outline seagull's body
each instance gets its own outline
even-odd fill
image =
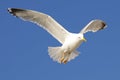
[[[85,40],[82,34],[77,34],[71,33],[70,35],[66,37],[64,44],[61,45],[63,46],[57,47],[49,47],[48,49],[50,57],[54,59],[53,60],[58,62],[61,63],[65,63],[71,60],[72,59],[73,59],[79,55],[79,53],[80,52],[76,51],[76,47],[77,49],[84,40],[85,42]]]
[[[39,12],[31,10],[27,10],[14,8],[9,8],[8,11],[15,16],[23,19],[29,21],[33,22],[37,24],[41,27],[45,29],[47,31],[62,44],[62,46],[56,47],[48,47],[48,51],[50,56],[53,60],[58,62],[61,63],[66,63],[71,60],[75,58],[75,57],[79,55],[79,52],[75,50],[80,46],[80,44],[84,41],[86,41],[84,37],[84,33],[88,32],[89,31],[95,32],[99,30],[104,29],[106,25],[102,20],[93,20],[84,28],[80,31],[81,32],[77,34],[73,33],[70,32],[65,29],[50,16],[46,14]]]

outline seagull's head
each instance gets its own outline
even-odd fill
[[[83,34],[79,34],[78,37],[80,40],[86,42],[87,41],[84,36]]]

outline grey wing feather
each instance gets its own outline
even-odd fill
[[[39,25],[47,31],[61,43],[64,43],[66,36],[70,33],[65,29],[58,23],[50,16],[46,14],[39,12],[31,10],[27,10],[14,8],[10,8],[8,9],[9,13],[10,13],[17,17],[21,18],[25,20],[33,22]]]
[[[101,20],[92,20],[88,25],[83,28],[83,29],[79,32],[83,34],[90,31],[94,32],[104,29],[106,26],[105,22],[104,22]]]

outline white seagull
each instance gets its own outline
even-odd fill
[[[93,20],[87,25],[78,33],[72,33],[68,31],[50,16],[46,14],[39,12],[31,10],[20,9],[16,8],[8,8],[8,12],[15,16],[20,18],[24,20],[33,22],[37,24],[48,32],[62,44],[62,46],[54,47],[48,47],[49,56],[55,61],[57,61],[59,63],[64,63],[64,64],[73,59],[79,55],[79,52],[75,50],[80,46],[80,44],[84,41],[86,41],[85,37],[84,39],[84,34],[89,31],[94,32],[104,29],[106,26],[105,22],[101,20]]]

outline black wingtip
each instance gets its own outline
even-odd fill
[[[8,12],[13,15],[15,16],[15,14],[18,10],[19,9],[13,8],[8,8]]]
[[[102,22],[101,26],[102,24],[102,26],[100,30],[101,30],[107,27],[106,23],[104,22]]]
[[[7,8],[8,12],[12,14],[13,12],[12,13],[12,8],[8,8],[8,10]]]
[[[99,19],[97,19],[93,21],[97,21],[99,24],[97,25],[102,26],[98,29],[101,30],[102,30],[106,28],[107,26],[107,24],[103,21]]]
[[[13,15],[16,15],[16,12],[23,11],[25,11],[23,9],[13,8],[8,8],[8,12]]]

